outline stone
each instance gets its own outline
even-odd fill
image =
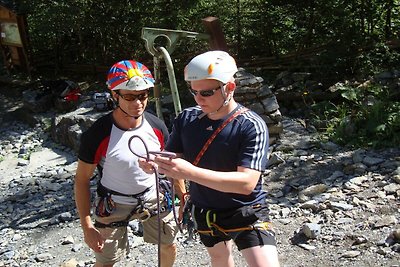
[[[347,251],[342,254],[342,257],[347,258],[351,258],[358,257],[361,253],[360,251],[350,250],[352,251]]]
[[[320,194],[324,192],[328,189],[328,186],[324,184],[318,184],[306,188],[299,192],[299,194],[302,194],[306,196],[314,196],[318,194]]]
[[[71,259],[61,264],[60,267],[75,267],[79,264],[77,260],[75,259]]]
[[[302,231],[307,238],[314,239],[318,238],[321,233],[321,227],[319,224],[311,223],[307,223],[303,225],[302,230]]]

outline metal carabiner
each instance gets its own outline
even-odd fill
[[[151,215],[148,209],[145,209],[143,210],[139,213],[137,213],[139,216],[138,220],[141,220],[139,221],[144,222],[151,218]]]
[[[210,215],[212,211],[210,210],[208,210],[206,214],[206,221],[207,225],[210,229],[214,226],[213,225],[216,221],[216,213],[212,213],[212,221],[210,221]]]

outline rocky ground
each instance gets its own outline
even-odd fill
[[[357,149],[348,150],[331,143],[321,143],[312,127],[306,125],[301,119],[285,117],[283,121],[284,131],[279,142],[271,148],[270,168],[265,176],[265,187],[269,192],[269,202],[277,236],[281,265],[287,267],[316,266],[380,266],[391,267],[400,266],[400,147],[378,151]],[[76,164],[76,155],[72,150],[53,142],[47,133],[48,121],[57,114],[51,113],[33,114],[38,122],[34,126],[18,121],[18,99],[0,95],[0,201],[0,266],[93,266],[93,257],[83,240],[73,199],[73,177]],[[157,247],[143,243],[142,238],[134,234],[138,225],[132,224],[130,237],[131,255],[117,266],[157,266]],[[185,234],[178,237],[179,251],[175,266],[210,266],[206,252],[197,239],[188,242]],[[236,266],[246,266],[239,253],[235,251]]]

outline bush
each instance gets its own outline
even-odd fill
[[[339,88],[341,95],[345,100],[341,103],[336,105],[330,102],[325,102],[312,105],[312,116],[313,122],[323,130],[323,137],[331,140],[339,144],[354,147],[368,147],[379,148],[400,146],[400,140],[400,104],[393,96],[390,90],[384,86],[375,84],[371,84],[366,87],[358,88],[346,86]]]

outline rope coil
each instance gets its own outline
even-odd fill
[[[128,142],[128,147],[132,154],[138,157],[146,160],[146,162],[150,162],[150,154],[154,155],[158,155],[171,158],[171,159],[176,157],[175,153],[164,151],[149,151],[148,147],[143,138],[137,135],[133,135]],[[152,169],[155,175],[156,183],[157,205],[157,211],[158,233],[158,266],[161,267],[161,219],[160,215],[161,211],[160,196],[160,188],[159,175],[158,171],[155,166],[152,165]],[[143,144],[145,151],[145,155],[139,155],[132,149],[131,144],[134,138],[138,138]],[[174,205],[174,201],[172,199],[172,208],[174,219],[180,231],[182,232],[178,219]],[[175,190],[172,182],[172,191],[171,193],[173,199],[175,195]]]

